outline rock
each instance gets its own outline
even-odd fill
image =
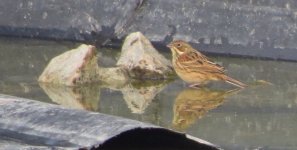
[[[98,74],[98,70],[99,68],[97,62],[96,51],[94,46],[82,44],[76,49],[71,50],[64,53],[52,59],[43,72],[40,76],[38,80],[40,82],[46,83],[61,84],[69,86],[74,86],[86,83],[97,82],[99,81]]]
[[[152,45],[151,43],[142,33],[138,32],[134,32],[127,36],[122,47],[122,50],[121,55],[116,65],[124,68],[127,69],[129,74],[132,78],[141,79],[162,79],[166,78],[171,74],[173,73],[172,65],[171,65],[170,61],[160,54],[158,52]]]
[[[99,67],[98,73],[98,77],[100,81],[104,83],[109,85],[113,85],[115,87],[121,87],[125,85],[130,79],[126,70],[120,67],[113,67],[107,68]]]
[[[81,85],[87,83],[92,83],[101,81],[108,84],[112,84],[116,85],[120,87],[124,86],[131,78],[138,79],[164,79],[169,77],[173,72],[173,70],[170,61],[160,54],[158,52],[152,45],[148,39],[143,36],[140,32],[136,32],[131,34],[127,37],[123,46],[121,55],[117,63],[117,67],[112,67],[106,68],[98,66],[97,61],[96,50],[94,46],[88,45],[83,44],[77,48],[66,52],[52,59],[43,72],[40,76],[38,81],[44,83],[48,83],[59,84],[69,86],[74,86]]]

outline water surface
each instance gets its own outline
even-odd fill
[[[186,84],[177,78],[173,81],[167,82],[163,81],[142,85],[138,81],[121,87],[110,85],[94,84],[75,88],[55,87],[38,84],[37,79],[51,58],[77,46],[79,43],[44,41],[7,38],[0,38],[0,72],[0,93],[7,94],[42,101],[76,109],[81,109],[119,116],[154,124],[193,135],[219,145],[226,149],[253,149],[257,148],[272,149],[297,149],[297,120],[296,116],[297,112],[297,67],[296,63],[289,62],[254,60],[241,58],[211,57],[226,68],[229,75],[251,85],[248,89],[238,90],[230,85],[222,83],[212,83],[205,88],[193,89],[187,88]],[[102,49],[98,51],[98,57],[103,56],[98,63],[103,66],[113,66],[121,51],[114,49]],[[170,58],[170,53],[163,53],[166,57]]]

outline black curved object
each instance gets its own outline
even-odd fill
[[[9,96],[0,94],[0,147],[4,149],[89,149],[172,149],[193,149],[214,150],[218,150],[219,147],[200,139],[185,134],[179,133],[163,128],[149,124],[113,116],[80,110],[69,109],[56,105],[48,104],[26,99]]]

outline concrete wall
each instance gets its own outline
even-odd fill
[[[141,31],[151,40],[164,45],[173,39],[183,39],[190,42],[203,51],[218,54],[227,54],[285,60],[296,61],[297,37],[297,1],[291,0],[251,0],[247,1],[235,0],[187,0],[183,1],[147,0],[113,0],[109,1],[101,0],[81,0],[75,1],[67,0],[63,1],[53,0],[29,0],[25,2],[20,0],[16,0],[10,1],[6,0],[0,3],[0,35],[69,40],[102,43],[106,44],[106,39],[122,39],[128,34],[133,31]]]

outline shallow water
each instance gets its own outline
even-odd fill
[[[33,99],[49,103],[57,104],[76,109],[84,109],[133,119],[158,125],[175,130],[185,132],[194,136],[204,139],[220,146],[226,149],[253,149],[257,148],[272,149],[297,149],[297,144],[296,140],[297,134],[297,81],[297,67],[296,63],[220,57],[211,57],[216,61],[226,67],[229,75],[251,85],[243,90],[237,90],[230,85],[222,83],[212,83],[205,88],[197,89],[189,89],[181,80],[177,78],[173,81],[167,82],[163,81],[142,85],[138,83],[132,83],[119,88],[117,85],[108,85],[94,84],[76,88],[54,87],[38,84],[37,79],[51,58],[71,48],[74,48],[79,44],[67,42],[56,42],[22,39],[0,38],[0,60],[0,90],[1,94],[6,94]],[[98,56],[104,56],[98,63],[104,66],[111,66],[115,64],[120,52],[119,50],[103,49],[105,50],[98,50]],[[170,57],[169,53],[165,53],[166,57]]]

